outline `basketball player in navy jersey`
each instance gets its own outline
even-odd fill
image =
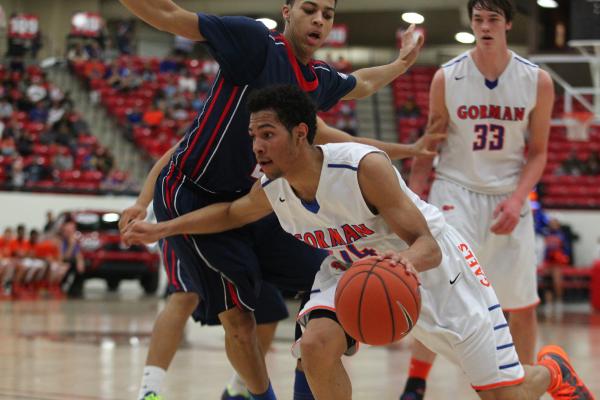
[[[495,289],[503,309],[509,313],[509,325],[520,361],[524,364],[534,364],[537,333],[536,307],[538,303],[534,227],[528,197],[544,171],[547,155],[547,146],[554,95],[553,83],[548,73],[509,49],[507,45],[507,32],[511,27],[514,10],[511,0],[469,0],[467,7],[477,46],[443,65],[434,76],[431,87],[428,131],[448,133],[448,139],[441,145],[439,161],[428,201],[444,211],[445,218],[473,244]],[[435,355],[417,342],[414,347],[408,382],[401,400],[422,400],[426,379]],[[417,159],[411,171],[410,186],[417,194],[422,195],[431,172],[432,162]]]
[[[375,147],[353,143],[312,145],[316,129],[316,109],[308,96],[295,86],[286,85],[266,88],[253,92],[248,101],[250,116],[249,132],[256,157],[265,174],[247,195],[231,203],[214,204],[175,219],[155,224],[138,221],[128,227],[124,235],[125,243],[148,243],[171,235],[212,233],[235,229],[257,220],[274,211],[283,228],[298,240],[331,251],[333,261],[324,265],[316,276],[309,300],[297,318],[305,330],[298,344],[304,368],[315,397],[321,400],[348,399],[352,397],[350,381],[341,361],[342,354],[351,355],[357,351],[354,340],[346,335],[336,318],[334,296],[346,260],[352,262],[372,254],[391,259],[399,274],[419,272],[422,305],[419,318],[413,329],[414,336],[431,348],[456,362],[467,376],[472,386],[483,400],[536,400],[547,390],[556,399],[591,400],[593,396],[578,377],[563,350],[557,346],[544,346],[538,355],[539,361],[535,366],[524,366],[519,362],[505,318],[494,291],[468,243],[444,218],[440,210],[422,200],[409,189],[386,155]]]
[[[170,0],[120,1],[137,16],[158,29],[205,43],[221,67],[204,108],[179,144],[159,160],[151,171],[135,206],[124,211],[121,226],[144,216],[146,207],[153,198],[157,220],[165,221],[215,202],[235,200],[247,193],[260,172],[251,149],[251,141],[247,134],[248,114],[244,103],[250,91],[275,83],[293,83],[305,90],[323,111],[342,99],[355,99],[370,95],[405,71],[415,60],[423,41],[414,37],[410,28],[405,35],[404,46],[397,59],[390,64],[359,70],[350,75],[338,73],[328,64],[312,61],[312,55],[323,43],[331,29],[335,12],[336,0],[287,0],[283,7],[284,33],[269,32],[261,23],[242,17],[219,17],[185,11]],[[325,255],[294,241],[282,231],[273,216],[251,226],[217,235],[169,237],[162,245],[172,295],[155,323],[140,395],[156,396],[167,368],[176,351],[187,318],[191,313],[196,320],[206,323],[221,322],[225,331],[226,351],[228,358],[255,398],[274,398],[256,335],[256,323],[252,311],[256,310],[258,322],[273,322],[287,315],[283,306],[261,314],[261,304],[281,304],[280,298],[268,287],[261,291],[262,280],[292,291],[307,290]],[[354,140],[349,136],[327,127],[320,120],[318,142]],[[374,142],[395,159],[415,152],[414,147]],[[299,372],[298,392],[306,387]],[[272,334],[272,324],[265,332]],[[417,152],[424,146],[420,142]]]

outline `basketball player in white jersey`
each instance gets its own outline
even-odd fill
[[[528,196],[542,175],[545,166],[551,113],[554,97],[553,83],[548,73],[507,48],[507,32],[511,27],[513,8],[510,0],[470,0],[467,5],[472,29],[476,38],[476,46],[445,64],[435,73],[430,90],[429,132],[447,132],[448,137],[441,147],[435,178],[428,201],[442,210],[447,221],[464,235],[479,256],[504,310],[509,313],[509,325],[520,361],[524,364],[533,364],[537,337],[536,307],[539,302],[537,288],[534,226]],[[401,400],[422,400],[425,387],[425,381],[435,355],[416,342],[407,385]],[[408,185],[416,194],[423,195],[432,166],[432,160],[415,160]]]
[[[482,399],[538,399],[546,390],[579,391],[582,395],[576,399],[592,398],[571,367],[565,354],[558,346],[546,346],[540,353],[540,365],[523,367],[518,359],[507,324],[495,294],[474,254],[456,230],[446,223],[441,212],[410,191],[385,154],[371,146],[349,143],[312,146],[316,127],[316,110],[308,96],[297,87],[288,85],[257,90],[249,97],[250,127],[254,153],[265,174],[249,194],[231,203],[219,203],[159,224],[136,222],[129,225],[123,236],[127,243],[147,243],[166,236],[189,233],[202,234],[235,229],[265,216],[274,211],[284,230],[310,245],[332,251],[332,261],[317,273],[309,301],[297,317],[305,332],[295,350],[302,356],[303,366],[313,394],[319,399],[351,399],[351,383],[340,359],[343,354],[352,355],[356,350],[355,342],[347,336],[336,320],[334,298],[337,283],[345,268],[344,264],[372,254],[390,258],[400,271],[419,271],[422,302],[420,317],[414,329],[415,336],[429,347],[459,363]]]

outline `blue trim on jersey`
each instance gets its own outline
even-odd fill
[[[305,201],[301,199],[301,204],[309,211],[315,214],[316,214],[319,212],[320,208],[320,206],[317,200],[315,199],[314,201],[308,202]]]
[[[499,80],[499,79],[494,80],[496,81],[490,81],[492,80],[485,79],[485,83],[486,87],[487,87],[492,90],[496,88],[498,86]]]
[[[263,188],[267,186],[268,185],[274,181],[272,180],[268,180],[263,183],[261,183],[261,185]]]
[[[509,326],[506,322],[505,324],[498,325],[494,327],[494,330],[497,330],[505,328]]]
[[[497,350],[502,350],[507,348],[514,347],[514,343],[510,343],[508,344],[507,344],[499,346],[496,347]]]
[[[536,68],[539,68],[539,66],[528,61],[517,56],[515,56],[515,59],[520,62],[528,66]]]
[[[358,167],[350,166],[352,165],[340,164],[328,164],[326,165],[330,168],[338,168],[349,169],[355,171],[359,170],[358,169]]]
[[[465,55],[459,59],[449,63],[442,65],[442,68],[446,68],[456,64],[462,61],[467,58],[468,58],[468,55]]]
[[[498,308],[500,308],[500,304],[495,304],[497,305],[494,305],[488,308],[489,311],[492,311]]]
[[[510,368],[515,367],[520,365],[521,364],[519,362],[511,363],[511,364],[500,365],[499,368],[501,370]]]
[[[321,289],[313,289],[315,290],[311,290],[309,294],[311,294],[320,293],[321,291]]]

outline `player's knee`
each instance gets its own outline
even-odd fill
[[[256,340],[256,323],[253,314],[250,312],[241,310],[234,308],[219,314],[219,318],[226,333],[229,338],[241,344],[249,344]]]
[[[199,303],[199,297],[196,293],[190,292],[176,292],[171,295],[168,301],[167,307],[169,307],[169,311],[174,313],[178,312],[185,315],[186,318],[188,318],[196,308]]]
[[[337,338],[323,331],[313,333],[307,330],[303,336],[300,342],[302,362],[304,369],[308,371],[313,368],[315,364],[322,365],[328,365],[340,358],[344,351],[339,344]]]

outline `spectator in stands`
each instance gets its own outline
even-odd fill
[[[28,115],[29,121],[34,122],[46,123],[48,118],[48,109],[44,100],[36,102],[31,110],[30,110]]]
[[[175,74],[179,72],[183,66],[180,57],[178,57],[174,54],[170,54],[161,61],[159,65],[159,72],[162,73],[175,73]]]
[[[26,178],[27,183],[38,183],[36,182],[51,180],[52,178],[52,172],[51,168],[47,165],[46,160],[43,156],[37,156],[33,162],[25,168]]]
[[[548,223],[548,228],[545,239],[545,246],[546,244],[544,266],[548,270],[549,276],[552,282],[552,292],[547,291],[547,297],[548,305],[552,303],[555,307],[557,312],[561,311],[563,296],[562,273],[563,268],[569,266],[570,260],[565,248],[567,241],[565,234],[562,229],[559,221],[555,218],[551,218]]]
[[[33,76],[31,79],[31,83],[26,90],[26,95],[28,100],[33,104],[35,104],[42,100],[46,98],[47,94],[47,90],[44,84],[42,76]]]
[[[133,29],[134,25],[132,20],[123,20],[119,22],[117,27],[116,42],[118,50],[121,55],[127,55],[132,54],[132,50],[131,41],[133,34]]]
[[[176,103],[169,111],[169,118],[170,118],[176,121],[186,121],[188,118],[188,113],[184,107],[181,103]]]
[[[68,147],[60,146],[57,153],[53,156],[52,165],[54,169],[59,171],[72,170],[74,167],[74,159]]]
[[[143,82],[152,82],[156,80],[156,74],[152,68],[152,64],[150,60],[146,60],[139,74],[140,74],[141,78]]]
[[[5,119],[9,118],[12,114],[14,110],[13,106],[12,105],[8,100],[7,98],[3,97],[1,98],[0,99],[0,119]]]
[[[165,106],[164,101],[160,100],[153,103],[152,107],[150,107],[144,112],[142,120],[145,125],[149,127],[154,127],[159,125],[163,120],[165,116]]]
[[[51,232],[55,222],[54,214],[53,214],[52,210],[47,210],[46,215],[46,222],[44,226],[43,231],[44,233],[48,233]]]
[[[3,135],[2,139],[0,141],[0,155],[9,157],[17,155],[17,151],[16,144],[14,137],[13,137],[9,135]]]
[[[10,281],[12,278],[14,271],[14,263],[10,254],[9,244],[14,238],[14,230],[10,227],[6,227],[3,234],[0,238],[0,299],[8,298],[8,292],[10,288]]]
[[[16,139],[16,144],[17,150],[20,155],[25,157],[29,156],[33,154],[33,148],[35,140],[31,133],[26,131],[22,131],[20,135]]]
[[[420,108],[416,105],[414,97],[410,96],[399,109],[397,114],[399,119],[406,118],[417,118],[421,116],[421,112]]]
[[[66,288],[67,296],[75,298],[82,297],[83,293],[83,275],[85,271],[85,265],[83,256],[76,235],[76,226],[75,221],[71,218],[67,218],[60,229],[60,246],[62,261],[68,264],[69,268],[63,279],[63,284]]]
[[[593,176],[600,175],[600,155],[598,151],[593,151],[589,156],[587,160],[586,159],[585,171],[586,175],[591,175]]]
[[[103,51],[102,47],[98,41],[93,39],[88,41],[87,41],[85,45],[84,46],[84,51],[89,59],[102,59],[103,55]]]
[[[127,121],[130,126],[134,126],[139,124],[142,120],[143,114],[139,106],[134,106],[134,107],[128,110],[126,114]]]
[[[572,150],[567,158],[562,161],[562,162],[555,172],[555,175],[567,175],[578,176],[583,175],[586,168],[586,166],[584,162],[578,158],[576,151]]]
[[[15,158],[12,165],[10,173],[10,177],[12,186],[17,189],[23,187],[25,183],[26,179],[26,174],[24,170],[24,165],[23,158],[19,156]]]
[[[71,47],[67,53],[67,60],[71,63],[78,63],[83,62],[89,59],[89,55],[85,52],[81,43],[76,43]]]
[[[197,79],[192,76],[190,72],[186,69],[178,78],[178,90],[181,92],[188,92],[195,93],[197,88]]]
[[[57,122],[64,116],[65,112],[65,108],[61,100],[54,100],[48,112],[47,120],[46,121],[47,125],[51,127],[53,125]]]
[[[96,168],[94,169],[101,171],[103,175],[107,175],[112,169],[114,165],[114,158],[110,152],[106,148],[102,147],[97,147],[94,153],[95,163]]]

